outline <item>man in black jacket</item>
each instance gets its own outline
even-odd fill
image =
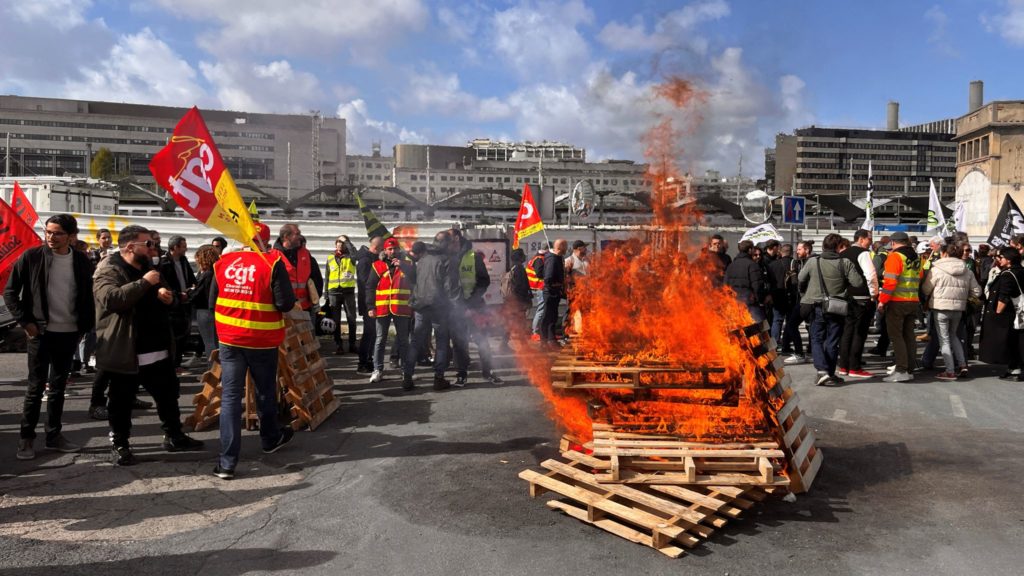
[[[558,312],[560,301],[565,295],[565,273],[564,256],[568,249],[568,242],[564,239],[557,239],[551,251],[546,254],[544,260],[544,272],[543,276],[545,297],[544,302],[544,312],[541,324],[541,334],[542,344],[549,347],[557,345],[556,327],[558,323]]]
[[[402,388],[406,390],[413,390],[413,375],[417,359],[428,346],[431,328],[435,334],[436,348],[433,364],[434,370],[433,386],[437,391],[451,387],[444,375],[448,362],[448,347],[449,331],[448,320],[453,302],[460,297],[461,288],[458,281],[457,271],[451,268],[450,248],[452,239],[446,230],[435,234],[433,243],[416,262],[415,282],[411,303],[414,313],[414,333],[404,368]]]
[[[760,322],[766,319],[762,304],[766,295],[766,286],[760,265],[751,258],[750,253],[754,243],[748,240],[739,242],[737,257],[727,266],[725,274],[725,284],[735,291],[738,300],[746,306],[755,322]]]
[[[781,347],[780,354],[791,354],[792,350],[785,347],[782,339],[785,323],[794,301],[791,297],[791,291],[788,285],[793,262],[792,253],[793,248],[791,244],[783,244],[778,249],[778,257],[771,260],[766,265],[771,282],[771,305],[773,313],[771,327],[771,336]]]
[[[187,292],[196,285],[196,278],[193,270],[187,259],[186,254],[188,248],[186,239],[179,235],[174,235],[169,240],[167,252],[160,259],[158,269],[163,280],[175,294],[180,304],[170,312],[171,326],[175,342],[175,355],[172,362],[176,368],[182,365],[182,359],[186,343],[191,330],[192,307],[187,301]],[[186,366],[191,366],[196,360],[190,359]]]
[[[70,248],[77,238],[78,228],[76,219],[67,213],[50,216],[45,223],[45,245],[27,249],[14,264],[4,295],[5,302],[13,317],[24,329],[27,335],[28,385],[25,395],[17,459],[28,460],[35,458],[33,443],[41,410],[42,396],[49,382],[45,448],[64,452],[77,452],[81,448],[66,439],[61,433],[66,384],[76,346],[81,336],[95,326],[95,314],[92,296],[91,262],[86,254]]]
[[[360,297],[357,301],[357,308],[363,322],[363,331],[359,346],[359,356],[357,372],[373,373],[373,351],[376,339],[375,320],[368,316],[368,311],[364,299]],[[383,237],[377,236],[369,239],[369,247],[364,247],[356,254],[355,258],[357,269],[357,285],[361,287],[365,286],[372,272],[373,263],[379,259],[383,244]]]

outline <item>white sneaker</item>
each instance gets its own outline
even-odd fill
[[[896,369],[896,365],[895,364],[887,367],[886,370],[887,374],[892,374],[894,373]]]
[[[369,381],[371,383],[381,382],[383,375],[383,371],[379,370],[374,370],[371,375]]]
[[[799,355],[794,354],[784,360],[784,364],[789,365],[793,365],[805,363],[807,361],[805,356]]]

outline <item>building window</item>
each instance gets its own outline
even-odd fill
[[[989,136],[983,136],[981,139],[981,156],[989,156]]]
[[[416,174],[412,174],[411,176],[410,174],[410,180],[413,181],[417,181],[418,178]]]

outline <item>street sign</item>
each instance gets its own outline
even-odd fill
[[[783,196],[783,224],[801,225],[805,224],[805,212],[806,198],[801,196]]]

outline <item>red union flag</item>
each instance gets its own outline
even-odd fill
[[[39,219],[36,212],[18,182],[15,182],[10,205],[19,216],[32,228]]]
[[[255,225],[218,151],[198,109],[194,106],[178,123],[168,144],[153,157],[149,166],[157,182],[164,187],[184,210],[198,220],[245,244],[256,248],[253,238],[256,233]]]
[[[24,251],[30,248],[41,244],[41,240],[35,232],[10,205],[0,199],[0,288],[6,287],[13,265]]]
[[[521,203],[516,221],[514,225],[514,234],[512,248],[515,249],[519,247],[520,240],[528,236],[543,230],[544,227],[534,201],[529,185],[526,184],[523,191]]]

